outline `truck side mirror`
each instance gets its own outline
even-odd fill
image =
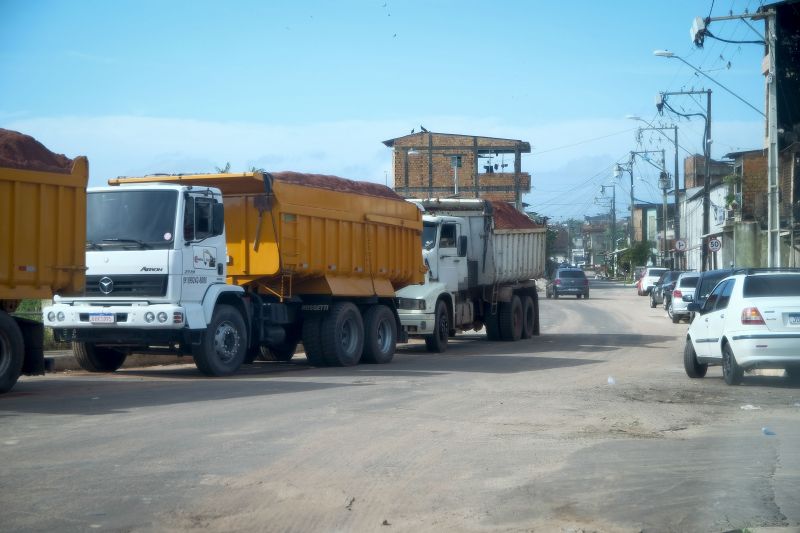
[[[224,204],[216,202],[213,204],[212,219],[212,231],[214,235],[222,235],[224,228]]]
[[[458,244],[458,257],[465,257],[467,254],[467,249],[468,237],[463,235],[459,237]]]

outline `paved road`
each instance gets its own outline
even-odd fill
[[[754,376],[738,387],[726,387],[717,368],[704,380],[688,380],[680,365],[685,324],[674,325],[630,288],[607,282],[593,282],[591,300],[542,300],[542,337],[516,343],[487,342],[478,335],[460,335],[445,355],[426,354],[419,343],[402,348],[391,365],[312,370],[300,355],[293,363],[260,363],[228,379],[203,379],[191,365],[125,370],[104,377],[77,372],[22,379],[13,392],[0,398],[0,531],[165,531],[192,530],[217,531],[483,531],[724,531],[740,527],[779,526],[795,531],[800,523],[800,390],[780,377]],[[764,425],[777,435],[763,436]]]

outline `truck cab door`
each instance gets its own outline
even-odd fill
[[[182,222],[183,234],[183,266],[181,280],[181,300],[186,303],[193,302],[201,302],[209,286],[216,283],[225,283],[226,246],[224,232],[224,213],[220,199],[206,194],[186,194],[184,198],[184,206]]]
[[[439,237],[439,248],[438,271],[439,281],[445,284],[448,291],[455,292],[462,288],[466,288],[467,278],[467,267],[466,246],[463,244],[460,251],[459,243],[463,234],[463,227],[459,224],[447,222],[441,225]]]

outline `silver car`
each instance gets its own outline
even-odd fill
[[[666,308],[668,315],[673,323],[677,323],[683,318],[689,320],[690,316],[688,309],[688,304],[692,301],[695,288],[698,282],[699,274],[695,272],[687,272],[680,275],[673,290],[672,295]]]

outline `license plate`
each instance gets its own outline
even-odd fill
[[[789,324],[792,325],[800,325],[800,314],[790,314],[789,317]]]
[[[111,313],[97,313],[95,314],[89,314],[89,323],[115,323],[115,314]]]

